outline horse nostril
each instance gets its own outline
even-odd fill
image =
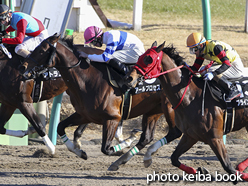
[[[24,63],[24,64],[18,66],[18,69],[21,74],[23,74],[27,69],[27,64]]]
[[[126,82],[129,83],[133,81],[133,78],[130,76],[126,78]]]

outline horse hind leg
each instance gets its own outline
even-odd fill
[[[123,130],[123,120],[121,120],[118,125],[115,135],[115,139],[120,143],[124,141],[123,133],[122,128]]]

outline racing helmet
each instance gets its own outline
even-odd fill
[[[187,44],[187,47],[192,48],[198,46],[198,45],[206,42],[206,41],[205,37],[200,34],[200,33],[195,32],[193,33],[192,33],[188,36],[186,44]]]
[[[8,16],[9,11],[10,13],[10,8],[6,5],[2,4],[0,4],[0,20],[5,20]]]
[[[91,26],[87,28],[84,33],[85,43],[86,44],[90,43],[95,40],[103,33],[102,29],[98,28],[100,27],[95,26]]]

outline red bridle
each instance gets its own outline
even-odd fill
[[[149,49],[142,55],[141,55],[138,61],[134,67],[132,67],[136,69],[143,75],[144,79],[148,79],[160,77],[158,76],[174,71],[183,67],[184,65],[179,66],[172,69],[166,70],[168,71],[161,72],[161,64],[163,52],[161,50],[158,54],[157,51],[154,49],[157,47],[153,47]],[[186,93],[188,87],[191,81],[192,77],[192,74],[189,79],[189,81],[179,102],[176,107],[173,107],[174,110],[181,104]],[[151,64],[148,64],[148,65],[144,63],[144,59],[146,56],[150,56],[152,59],[153,60]],[[193,72],[191,69],[190,70]]]

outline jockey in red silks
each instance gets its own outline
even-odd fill
[[[10,26],[5,30],[0,32],[0,43],[12,44],[16,44],[15,52],[19,55],[25,58],[30,54],[30,51],[33,51],[42,41],[48,37],[48,32],[46,28],[44,26],[41,21],[27,14],[20,12],[12,12],[8,6],[1,4],[0,5],[0,21],[1,25]],[[17,31],[17,34],[15,38],[3,38],[3,36],[13,31]],[[26,35],[27,37],[24,36]]]

